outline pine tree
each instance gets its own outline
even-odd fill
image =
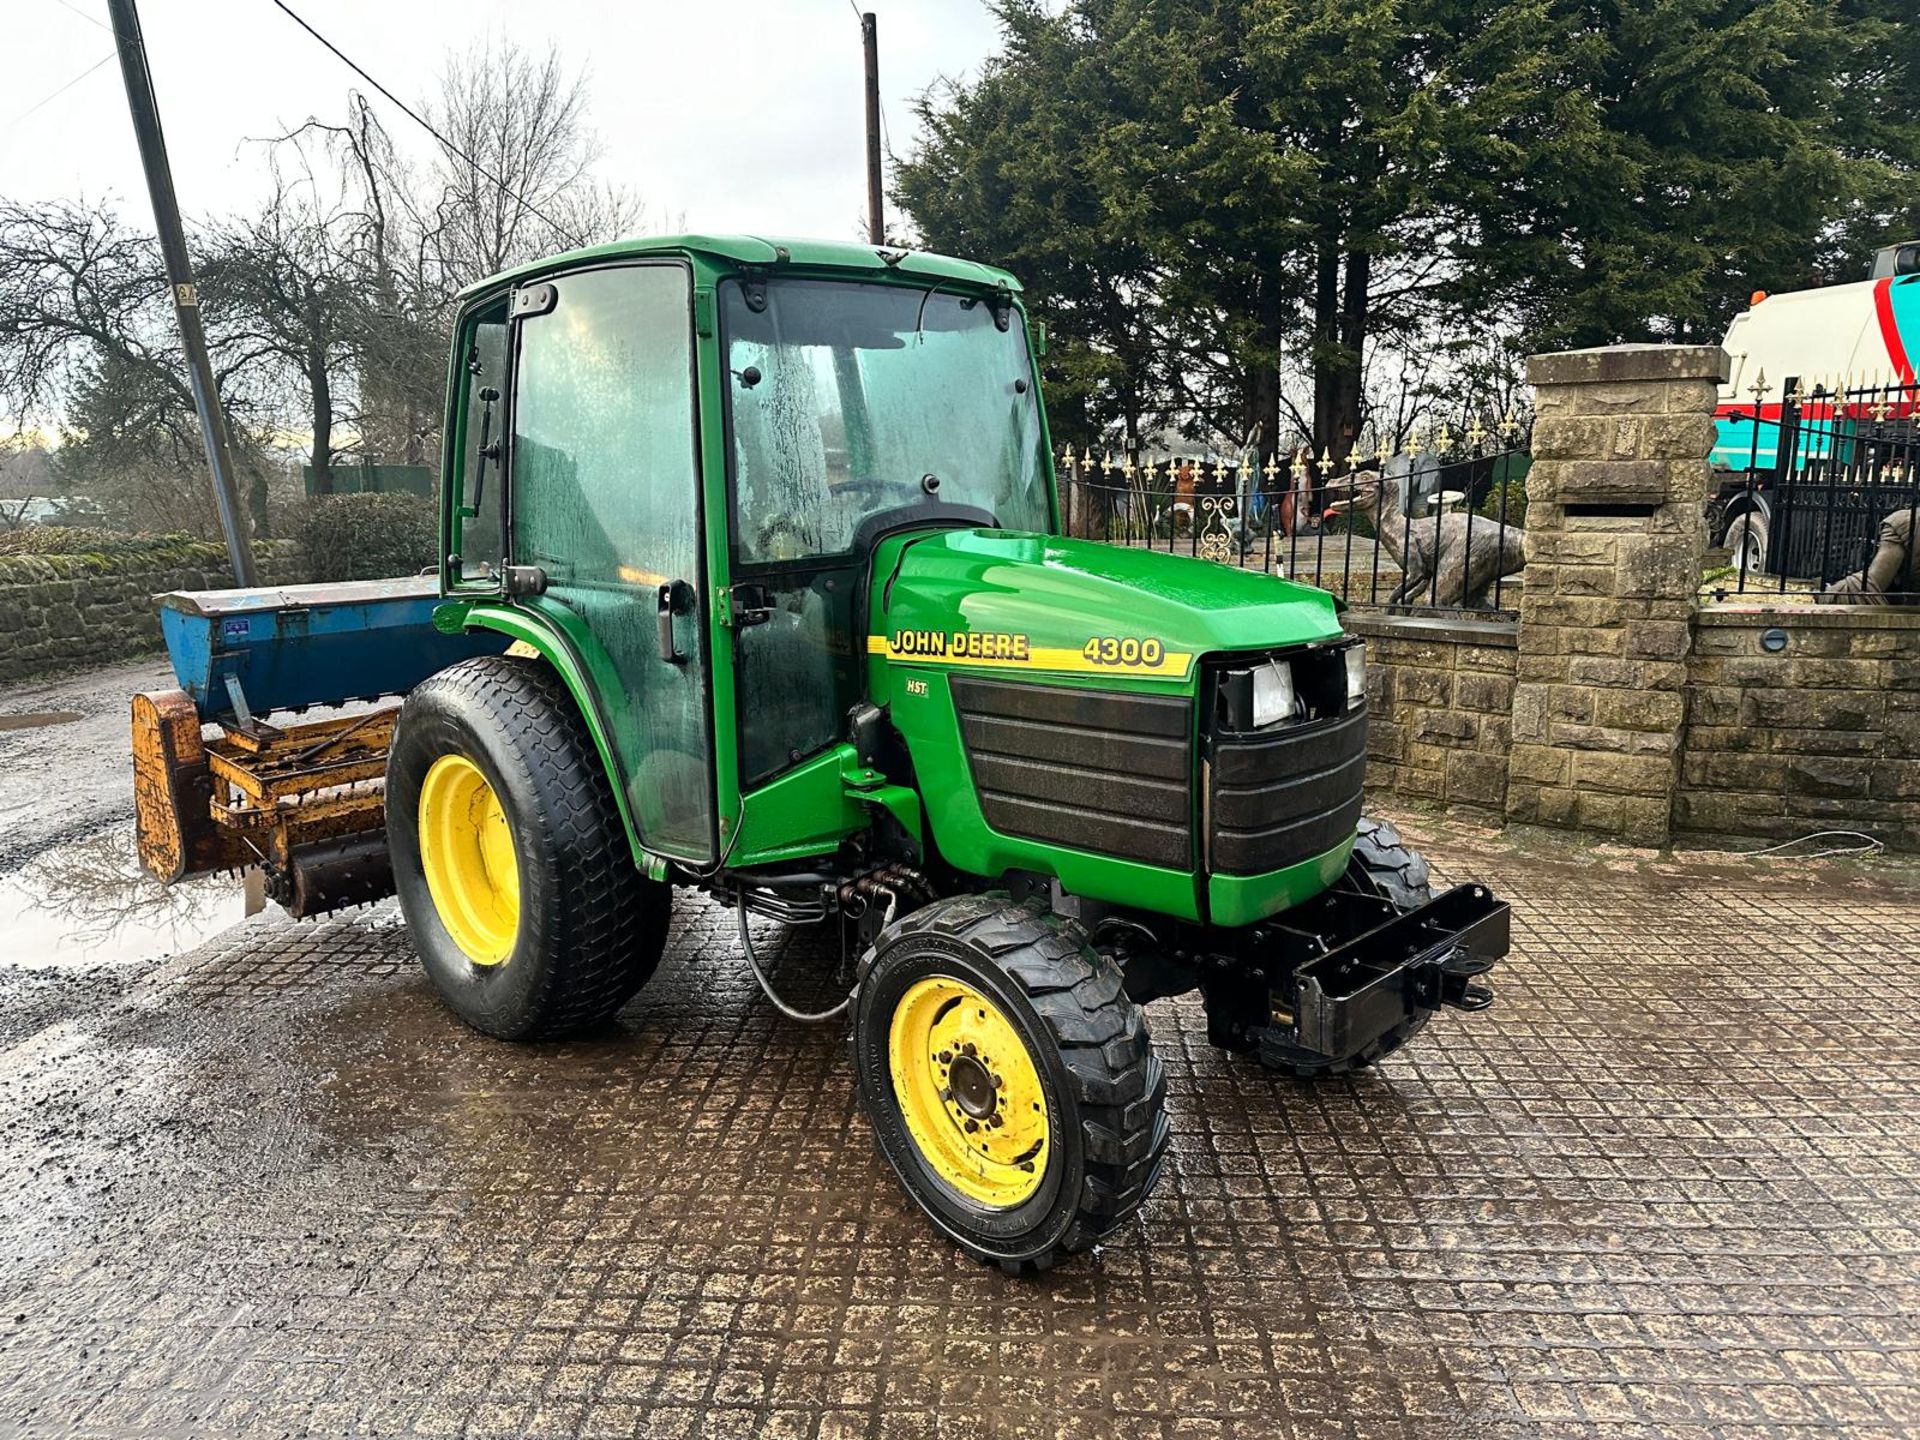
[[[1445,314],[1464,330],[1516,316],[1534,348],[1644,339],[1713,340],[1750,291],[1804,285],[1817,266],[1854,268],[1874,245],[1919,232],[1920,40],[1898,0],[1074,0],[1053,16],[1035,0],[1006,0],[1004,49],[976,82],[927,99],[928,142],[900,168],[897,193],[929,244],[1000,261],[1023,275],[1055,336],[1061,433],[1079,441],[1116,428],[1129,437],[1176,414],[1217,437],[1259,426],[1267,455],[1288,425],[1339,459],[1362,430],[1361,359],[1369,345]],[[1312,374],[1311,415],[1284,416],[1280,379],[1293,368]]]

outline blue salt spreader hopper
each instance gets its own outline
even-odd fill
[[[404,693],[435,672],[470,656],[501,653],[508,641],[497,633],[446,635],[434,630],[431,616],[440,599],[436,577],[422,577],[173,593],[156,597],[164,640],[179,685],[192,699],[202,719],[233,718],[243,725],[264,714]]]

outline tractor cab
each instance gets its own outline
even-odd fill
[[[547,621],[600,683],[606,733],[636,828],[648,852],[694,863],[715,858],[738,818],[737,806],[714,798],[764,784],[840,740],[865,684],[863,573],[879,540],[908,529],[964,526],[1046,533],[1054,528],[1051,474],[1028,329],[1010,277],[967,263],[860,247],[666,239],[562,260],[478,287],[465,301],[451,384],[458,431],[449,447],[446,595],[468,607],[507,602]]]

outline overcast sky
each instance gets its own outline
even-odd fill
[[[588,67],[592,120],[607,148],[601,174],[635,189],[649,206],[649,226],[682,214],[689,229],[848,238],[863,234],[865,205],[860,29],[851,0],[434,0],[288,0],[292,7],[396,94],[419,107],[447,50],[491,34],[540,51],[553,42],[569,63]],[[242,209],[265,193],[261,148],[247,140],[282,133],[310,116],[337,119],[356,77],[267,0],[141,0],[140,10],[181,206],[190,217]],[[5,0],[9,84],[0,90],[0,194],[17,199],[112,195],[145,224],[151,221],[106,16],[106,0]],[[915,134],[910,102],[938,77],[972,75],[995,42],[996,26],[983,0],[865,0],[879,15],[882,98],[894,153],[906,154]],[[395,138],[419,137],[413,123],[376,96],[374,102]]]

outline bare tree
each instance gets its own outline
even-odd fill
[[[362,442],[367,451],[415,465],[427,463],[440,425],[451,295],[430,242],[438,230],[422,215],[417,174],[400,154],[363,95],[350,96],[348,124],[336,132],[336,144],[356,186],[362,209],[361,267],[364,273],[356,348],[360,374]]]
[[[33,204],[0,200],[0,407],[20,421],[58,416],[68,393],[90,367],[104,361],[149,374],[160,387],[191,403],[168,315],[165,273],[154,238],[126,229],[110,208],[82,201]]]
[[[429,117],[459,152],[441,148],[432,174],[441,194],[432,208],[434,247],[444,273],[454,289],[555,250],[575,248],[619,237],[636,228],[644,208],[630,190],[600,181],[591,173],[604,150],[586,120],[587,95],[584,72],[569,72],[553,49],[538,57],[508,42],[480,46],[449,60],[441,75],[439,95],[428,106]]]
[[[355,419],[350,397],[354,340],[359,332],[361,276],[359,218],[307,161],[300,147],[275,147],[272,165],[274,192],[257,214],[219,227],[211,236],[204,285],[224,361],[236,369],[253,370],[271,400],[299,397],[286,411],[299,414],[307,434],[316,494],[332,494],[336,424]],[[291,177],[282,169],[283,155],[301,162]]]
[[[353,95],[342,125],[312,120],[276,143],[291,148],[304,175],[321,170],[307,142],[322,138],[346,201],[325,216],[335,252],[351,250],[356,281],[349,313],[356,323],[349,344],[358,407],[355,424],[362,452],[413,464],[429,463],[438,441],[446,349],[457,292],[471,282],[553,251],[611,240],[637,229],[644,208],[629,191],[597,180],[591,170],[603,152],[587,121],[585,75],[569,71],[551,49],[539,58],[508,44],[477,49],[448,60],[428,116],[447,140],[423,167],[411,165],[362,96]]]
[[[127,229],[108,206],[83,202],[24,203],[0,200],[0,410],[19,426],[56,421],[64,434],[57,463],[63,487],[96,499],[111,515],[133,525],[214,533],[215,518],[205,480],[205,461],[157,245],[151,236]],[[217,354],[216,378],[245,467],[257,459],[257,435],[248,425],[253,409],[231,355]]]
[[[255,522],[265,524],[265,441],[290,428],[306,433],[318,491],[329,491],[333,463],[350,450],[412,464],[429,463],[437,447],[447,342],[457,291],[475,280],[552,251],[610,240],[637,228],[643,208],[630,192],[593,175],[602,148],[586,120],[586,83],[551,51],[536,56],[508,44],[480,48],[448,61],[428,112],[451,145],[435,146],[423,164],[411,165],[361,97],[352,95],[344,124],[311,122],[268,142],[275,194],[259,212],[203,227],[189,239],[201,262],[203,304],[219,387],[244,464],[254,471]],[[198,430],[156,244],[151,236],[127,228],[109,207],[82,201],[29,204],[0,200],[0,413],[19,431],[58,426],[60,482],[101,502],[112,519],[145,527],[212,529]]]

